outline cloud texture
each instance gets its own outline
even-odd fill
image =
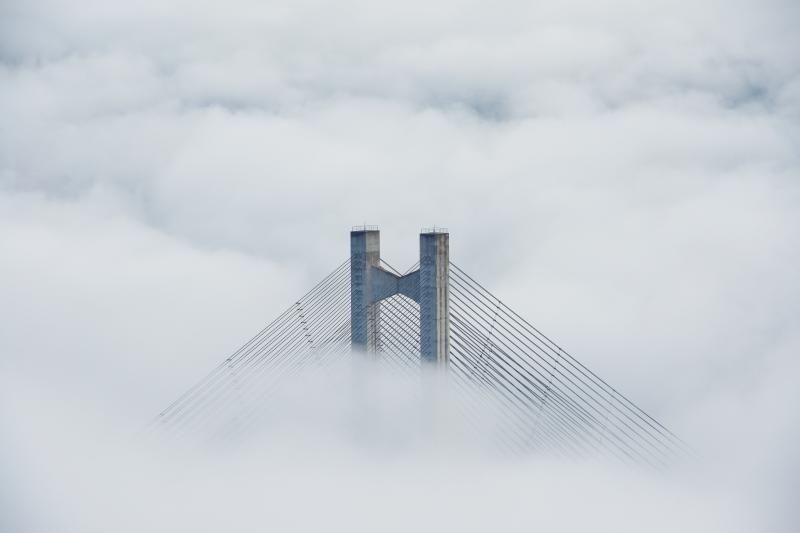
[[[711,502],[706,518],[724,516],[738,500],[764,529],[785,530],[798,519],[790,498],[797,490],[798,397],[800,209],[800,4],[790,0],[541,2],[260,2],[7,0],[0,7],[0,373],[3,487],[18,502],[0,510],[16,531],[60,529],[44,520],[36,501],[56,501],[76,471],[60,471],[83,445],[142,424],[347,256],[348,227],[365,222],[381,224],[384,258],[401,268],[416,261],[418,227],[437,224],[451,229],[452,259],[588,365],[697,447],[715,481],[698,496]],[[551,481],[560,475],[551,465],[524,466],[520,473],[488,473],[495,484],[537,494],[547,485],[527,482],[544,469]],[[51,513],[61,527],[89,511],[72,501]],[[569,472],[586,498],[602,477]],[[118,470],[140,461],[102,447]],[[142,479],[133,493],[114,493],[119,502],[147,492]],[[366,473],[353,485],[356,493],[376,480]],[[323,484],[315,469],[294,469]],[[657,484],[651,502],[670,501],[661,491]],[[455,501],[473,497],[443,488]],[[528,525],[538,513],[513,515]],[[449,482],[422,476],[434,489]],[[89,478],[106,482],[110,467]],[[369,473],[369,465],[355,461],[353,469]],[[61,423],[74,418],[81,432]]]

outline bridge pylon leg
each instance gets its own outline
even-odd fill
[[[449,233],[432,230],[428,232],[423,231],[420,235],[419,301],[420,309],[421,358],[423,363],[430,363],[445,369],[449,362]]]
[[[351,341],[352,349],[375,355],[377,350],[378,334],[379,302],[372,302],[372,278],[374,271],[371,267],[378,267],[380,262],[380,237],[379,230],[364,229],[360,230],[353,230],[350,235],[351,249]]]

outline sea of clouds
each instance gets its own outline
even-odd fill
[[[797,523],[800,343],[800,54],[800,4],[792,0],[460,2],[339,2],[6,0],[0,6],[0,529],[11,531],[171,531],[488,529],[794,531]],[[296,432],[265,432],[246,444],[220,450],[192,442],[141,448],[131,437],[166,405],[347,257],[350,225],[380,224],[384,258],[402,269],[416,261],[418,228],[437,224],[451,229],[451,259],[590,367],[693,445],[700,463],[655,476],[604,465],[567,465],[537,457],[509,464],[451,444],[392,448],[354,443],[347,429],[326,423],[324,405],[338,405],[338,394],[324,387],[308,397],[306,430],[323,435],[299,439]],[[308,441],[332,442],[322,451]]]

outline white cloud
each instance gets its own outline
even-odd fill
[[[797,440],[795,389],[798,303],[800,131],[798,4],[792,1],[635,2],[631,1],[378,3],[372,2],[228,2],[40,0],[4,3],[0,13],[0,258],[0,348],[4,381],[35,391],[50,387],[68,397],[75,411],[91,409],[137,421],[145,419],[346,257],[348,227],[363,222],[381,224],[385,258],[400,267],[416,261],[419,226],[448,225],[452,234],[452,259],[609,380],[705,451],[727,448],[718,465],[737,464],[768,488],[771,496],[753,502],[753,515],[789,520],[788,493],[798,466],[790,444]],[[25,444],[19,424],[31,412],[14,404],[3,412],[2,425]],[[32,472],[16,466],[19,494],[37,495]],[[11,465],[21,450],[3,448],[3,465]],[[41,415],[59,402],[46,396]]]

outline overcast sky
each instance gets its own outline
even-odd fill
[[[800,333],[800,3],[794,0],[629,0],[380,2],[137,0],[5,0],[0,3],[0,429],[0,470],[15,471],[2,483],[34,511],[15,514],[19,531],[35,529],[35,501],[60,489],[34,481],[53,449],[31,443],[72,430],[53,421],[85,416],[92,435],[141,425],[347,257],[350,226],[365,223],[381,226],[383,257],[402,270],[416,261],[419,228],[440,224],[451,232],[451,259],[593,369],[694,445],[768,496],[753,504],[753,516],[774,518],[777,532],[798,518],[789,502],[798,489]],[[52,466],[70,460],[53,452]],[[512,482],[527,491],[519,474]]]

